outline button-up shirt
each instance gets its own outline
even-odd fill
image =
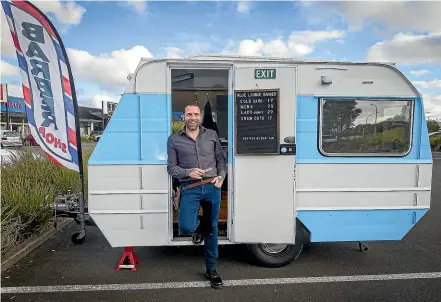
[[[227,173],[227,169],[225,160],[218,136],[216,132],[210,129],[205,128],[201,126],[199,134],[195,140],[188,136],[185,129],[170,136],[167,143],[168,161],[167,171],[171,176],[175,177],[181,181],[185,181],[194,179],[189,176],[190,169],[197,168],[205,170],[209,168],[213,168],[211,170],[206,172],[203,178],[219,176],[225,177]]]

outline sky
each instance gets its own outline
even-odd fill
[[[50,18],[62,38],[71,64],[79,106],[101,107],[101,100],[118,102],[128,81],[127,75],[133,72],[142,57],[151,58],[182,57],[198,54],[224,54],[289,57],[303,59],[318,59],[342,61],[359,61],[393,62],[414,84],[422,94],[427,117],[441,121],[441,20],[441,1],[321,1],[174,1],[31,1]],[[4,14],[1,8],[1,83],[8,83],[10,95],[21,96],[21,79],[14,47]]]

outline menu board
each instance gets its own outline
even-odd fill
[[[253,154],[279,154],[279,89],[260,89],[256,90],[235,90],[235,131],[236,155]]]

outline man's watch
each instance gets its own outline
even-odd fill
[[[224,179],[224,177],[223,176],[219,176],[217,177],[219,181],[223,181]]]

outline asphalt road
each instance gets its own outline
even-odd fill
[[[1,276],[2,299],[16,301],[230,301],[386,301],[441,301],[441,295],[441,171],[441,153],[434,153],[432,205],[430,212],[400,242],[371,242],[367,253],[360,253],[356,243],[331,243],[313,244],[295,261],[286,267],[274,269],[260,267],[250,263],[248,255],[242,246],[220,246],[219,272],[226,282],[226,286],[221,290],[211,289],[203,276],[203,247],[188,247],[134,248],[142,263],[136,272],[114,270],[122,251],[121,247],[112,249],[97,228],[88,228],[87,239],[83,245],[75,246],[70,242],[70,236],[77,226],[73,223]],[[60,290],[72,290],[72,285],[79,285],[73,292],[40,292],[58,290],[50,286],[60,286]],[[18,293],[27,289],[41,291],[34,293]],[[4,290],[10,290],[14,293],[3,294]],[[39,290],[33,286],[45,286]],[[375,280],[367,280],[373,276]]]

